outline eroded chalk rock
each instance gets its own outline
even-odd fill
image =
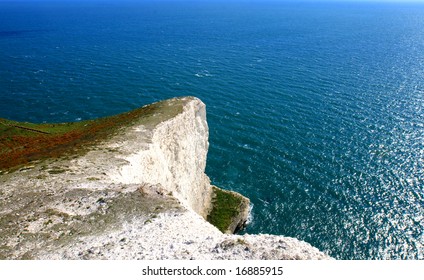
[[[76,155],[37,161],[28,166],[9,172],[2,172],[0,176],[0,259],[224,259],[320,259],[329,257],[307,243],[292,238],[263,235],[245,235],[241,236],[223,233],[231,233],[243,226],[248,216],[249,200],[239,194],[213,187],[205,171],[208,142],[208,129],[205,106],[199,99],[192,97],[182,97],[163,101],[146,108],[147,114],[136,119],[129,125]]]

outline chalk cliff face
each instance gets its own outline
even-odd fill
[[[126,161],[111,177],[115,183],[159,185],[171,193],[190,208],[205,218],[211,207],[211,190],[210,181],[204,172],[206,165],[206,159],[208,148],[208,126],[206,120],[206,113],[204,104],[199,99],[186,98],[178,101],[188,101],[180,114],[159,124],[153,129],[148,129],[143,125],[137,126],[128,131],[126,136],[133,140],[127,140],[127,143],[120,143],[121,148],[129,155],[121,157]],[[175,101],[169,101],[169,105],[173,106]]]
[[[291,238],[267,235],[239,235],[227,234],[242,226],[248,215],[249,200],[238,194],[212,187],[209,179],[204,172],[208,147],[208,129],[205,106],[198,98],[186,97],[163,101],[154,105],[155,110],[126,127],[81,155],[41,161],[12,172],[0,174],[0,259],[17,259],[21,258],[36,259],[325,259],[329,257],[307,243]],[[230,196],[233,205],[225,205],[218,200],[223,196]],[[216,221],[216,228],[205,220]]]

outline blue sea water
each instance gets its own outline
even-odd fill
[[[216,185],[237,191],[249,197],[253,203],[252,220],[245,232],[279,234],[303,239],[338,259],[424,259],[424,4],[350,3],[307,3],[269,1],[145,1],[140,2],[103,1],[67,2],[0,2],[0,117],[33,122],[60,122],[94,118],[123,112],[155,101],[177,96],[193,95],[202,99],[207,105],[210,140],[207,173]]]

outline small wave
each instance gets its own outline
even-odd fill
[[[204,70],[201,71],[195,74],[195,76],[200,78],[205,77],[212,77],[213,75],[208,72],[210,71]]]
[[[256,150],[249,145],[249,144],[245,144],[241,147],[248,150]]]
[[[264,200],[260,198],[258,198],[260,201],[267,205],[269,204],[269,202]]]
[[[254,206],[255,205],[251,202],[249,206],[249,211],[248,216],[245,223],[247,225],[251,224],[253,221],[253,213],[252,215],[253,211],[252,211]]]

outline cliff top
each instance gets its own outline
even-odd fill
[[[57,158],[66,155],[79,155],[87,151],[87,148],[91,147],[95,144],[114,135],[123,128],[137,124],[143,124],[146,128],[151,128],[163,121],[173,117],[182,111],[183,105],[194,97],[186,97],[167,100],[147,105],[134,110],[113,116],[79,122],[38,124],[23,122],[18,122],[0,118],[0,172],[16,168],[23,165],[36,161],[49,158]]]

